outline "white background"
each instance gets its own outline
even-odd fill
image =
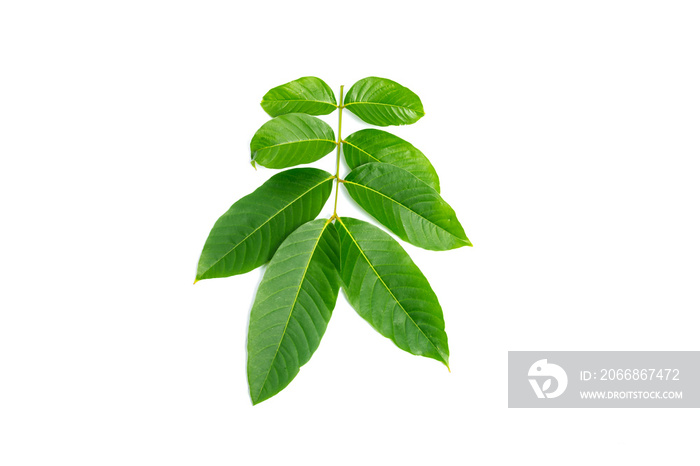
[[[3,226],[0,231],[0,461],[1,465],[462,464],[697,464],[697,410],[516,410],[507,408],[507,350],[697,350],[700,270],[700,161],[700,7],[697,2],[648,1],[374,2],[182,2],[178,1],[64,2],[5,1],[0,8],[0,193]],[[454,207],[475,247],[440,253],[405,246],[431,282],[443,305],[451,349],[451,375],[440,363],[401,352],[362,321],[341,296],[319,350],[285,391],[254,408],[248,397],[245,370],[247,317],[261,272],[192,284],[199,254],[212,224],[234,201],[258,187],[274,171],[250,168],[248,144],[255,130],[268,119],[258,104],[267,89],[307,74],[320,77],[335,89],[371,75],[397,80],[421,96],[427,115],[415,125],[389,129],[422,149],[440,173],[444,197]],[[367,126],[346,112],[343,134]],[[346,196],[341,198],[340,214],[362,216]],[[332,171],[335,159],[331,155],[314,165]],[[336,113],[323,118],[335,127]]]

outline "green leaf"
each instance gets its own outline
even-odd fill
[[[389,164],[373,162],[360,166],[349,173],[343,183],[352,198],[371,215],[402,239],[417,246],[432,250],[447,250],[471,245],[454,211],[435,190],[405,170]]]
[[[303,77],[276,87],[267,92],[263,98],[261,105],[265,111],[272,117],[292,113],[302,113],[312,115],[325,115],[331,113],[337,108],[336,99],[332,89],[322,80],[316,77]]]
[[[273,257],[259,286],[251,312],[248,339],[248,362],[247,367],[250,392],[253,404],[266,400],[279,392],[288,385],[316,350],[325,331],[335,305],[340,285],[338,270],[340,247],[338,234],[329,220],[319,219],[303,225],[293,232],[282,244]]]
[[[284,168],[313,162],[323,157],[336,148],[335,136],[332,128],[326,123],[314,117],[299,113],[277,116],[263,125],[255,134],[251,142],[251,160],[265,167],[272,168]]]
[[[438,176],[433,166],[423,153],[408,142],[390,133],[375,129],[365,129],[356,132],[347,137],[343,142],[343,151],[346,162],[353,169],[361,165],[372,162],[381,162],[391,164],[408,171],[440,193]]]
[[[343,217],[338,219],[335,226],[339,234],[341,246],[341,276],[345,292],[352,307],[380,333],[393,341],[400,348],[413,354],[432,358],[442,362],[448,367],[449,352],[442,309],[436,296],[426,278],[401,246],[385,232],[370,224],[356,219]]]
[[[350,89],[344,99],[343,106],[367,123],[379,126],[402,125],[415,123],[425,114],[420,98],[410,90],[389,79],[374,77],[369,77],[356,82]]]
[[[252,193],[242,198],[232,205],[229,210],[218,219],[211,231],[205,244],[200,258],[195,282],[204,279],[225,277],[245,273],[254,269],[268,261],[285,238],[299,226],[315,218],[320,212],[331,192],[333,176],[324,171],[313,168],[298,168],[279,173],[273,176]]]

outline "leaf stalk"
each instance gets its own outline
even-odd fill
[[[341,137],[342,123],[342,112],[344,107],[343,103],[344,91],[344,85],[341,85],[340,90],[339,108],[338,129],[337,155],[336,162],[336,171],[335,176],[336,182],[335,197],[333,217],[332,215],[331,219],[338,218],[337,211],[338,193],[340,180],[339,177],[340,159],[342,136]]]

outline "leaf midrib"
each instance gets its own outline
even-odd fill
[[[382,162],[382,161],[365,150],[345,140],[340,141],[366,154],[370,157],[378,162]]]
[[[311,142],[320,141],[329,142],[335,145],[337,141],[331,140],[318,138],[316,139],[305,139],[294,141],[290,141],[276,144],[269,146],[262,147],[255,150],[255,156],[258,152],[280,146],[291,144],[298,144],[307,142]]]
[[[297,287],[297,291],[294,299],[290,307],[289,314],[280,338],[280,340],[277,345],[275,353],[271,360],[270,366],[262,383],[258,394],[256,400],[259,399],[271,372],[273,366],[279,352],[281,344],[285,337],[286,331],[295,307],[303,284],[310,265],[322,236],[326,229],[330,223],[329,219],[324,225],[312,249],[310,254],[302,276]]]
[[[439,229],[461,242],[466,243],[466,241],[456,236],[452,233],[418,213],[408,207],[395,199],[365,185],[350,181],[346,179],[342,184],[350,184],[364,188],[385,198],[393,202],[416,215],[417,216],[430,224],[434,225]]]
[[[329,177],[320,182],[301,194],[278,211],[264,222],[257,227],[250,233],[244,238],[235,245],[227,252],[213,264],[203,272],[200,276],[202,277],[210,270],[248,239],[248,238],[273,219],[280,214],[290,206],[315,189],[319,186],[334,178],[333,176],[329,176]]]
[[[330,105],[336,108],[339,106],[333,102],[316,100],[304,99],[280,99],[278,100],[262,100],[261,103],[266,103],[289,102],[304,102],[321,103]]]
[[[442,351],[440,351],[430,338],[425,334],[421,328],[413,319],[393,293],[386,283],[384,281],[378,272],[364,252],[352,234],[343,222],[340,217],[336,217],[349,236],[369,266],[390,295],[392,298],[406,315],[413,324],[437,352],[443,360],[443,361],[447,366],[447,361],[445,361]]]
[[[389,104],[377,102],[358,101],[354,101],[343,105],[345,107],[352,105],[360,104],[369,105],[378,105],[391,107],[405,109],[410,110],[414,112],[423,116],[426,115],[424,111],[417,110],[410,107],[399,105]]]

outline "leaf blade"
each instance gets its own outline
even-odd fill
[[[439,177],[433,166],[424,154],[410,143],[390,133],[380,130],[370,128],[361,130],[353,133],[343,140],[343,153],[346,161],[351,169],[355,168],[366,163],[381,162],[397,166],[411,173],[440,193]]]
[[[261,102],[262,107],[271,117],[292,113],[302,113],[312,115],[324,115],[332,113],[338,106],[335,95],[330,87],[322,79],[315,77],[303,77],[271,89],[264,96]]]
[[[374,77],[367,77],[356,82],[349,90],[343,101],[343,106],[367,123],[379,126],[403,125],[414,123],[425,115],[422,103],[419,97],[409,89],[389,79]]]
[[[335,149],[337,144],[333,130],[328,124],[314,117],[299,113],[293,113],[279,116],[263,124],[253,137],[250,145],[252,161],[268,168],[285,168],[301,164],[311,163],[323,157]]]
[[[337,232],[328,219],[318,219],[302,225],[285,240],[273,257],[259,286],[251,312],[247,346],[248,350],[247,368],[251,399],[255,405],[277,394],[290,383],[318,347],[332,314],[340,287],[340,279],[338,270],[340,246]]]
[[[471,245],[454,211],[435,190],[405,170],[389,164],[375,162],[362,165],[350,172],[342,183],[352,198],[366,211],[402,239],[419,247],[431,250],[447,250]]]
[[[238,200],[217,220],[206,241],[199,260],[196,280],[227,277],[248,272],[267,262],[285,238],[295,229],[318,215],[331,193],[333,176],[325,171],[312,168],[296,168],[276,174],[252,193]]]
[[[442,309],[436,296],[426,278],[401,246],[386,233],[370,224],[353,218],[342,217],[335,224],[339,234],[341,249],[341,277],[343,288],[352,307],[381,334],[390,339],[400,348],[410,353],[438,360],[449,368],[449,351]]]

